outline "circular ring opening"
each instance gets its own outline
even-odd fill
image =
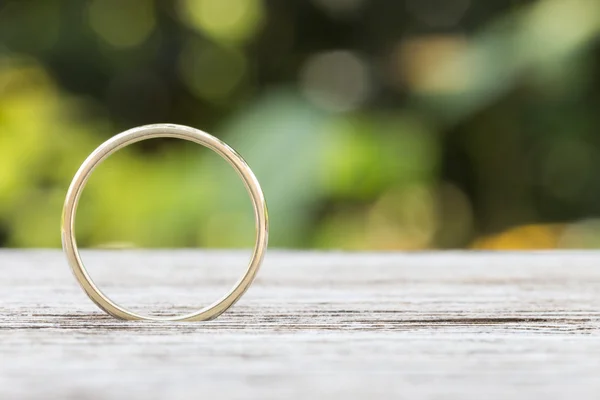
[[[268,241],[268,214],[264,196],[258,181],[248,165],[239,154],[222,141],[205,132],[186,126],[170,124],[154,124],[131,129],[116,135],[98,147],[83,163],[75,175],[67,193],[63,212],[62,233],[63,250],[78,282],[92,301],[109,314],[117,318],[127,320],[186,321],[200,321],[214,319],[231,307],[245,292],[254,280],[265,253]],[[115,303],[98,288],[89,275],[80,257],[75,236],[75,222],[78,202],[88,180],[95,168],[116,151],[139,141],[160,137],[183,139],[202,145],[216,152],[231,165],[242,179],[252,201],[255,217],[256,240],[252,256],[245,273],[225,296],[208,306],[190,314],[172,317],[155,317],[145,316],[129,311]]]

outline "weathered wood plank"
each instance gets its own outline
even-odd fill
[[[106,316],[89,301],[77,285],[59,251],[0,250],[0,399],[41,398],[113,399],[126,397],[147,399],[209,397],[272,399],[324,397],[367,398],[385,397],[434,399],[577,398],[600,398],[600,252],[549,253],[428,253],[395,254],[270,252],[255,284],[241,301],[219,319],[204,323],[147,323],[119,321]],[[94,278],[111,297],[139,311],[161,314],[189,311],[221,296],[243,270],[247,254],[243,252],[159,251],[85,252],[84,257]]]

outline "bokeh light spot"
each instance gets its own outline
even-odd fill
[[[427,187],[414,185],[401,188],[394,188],[384,194],[376,203],[370,211],[367,224],[367,234],[369,238],[369,248],[376,249],[402,249],[413,250],[429,248],[439,224],[435,207],[435,201],[432,191]]]
[[[192,27],[218,40],[233,41],[244,41],[252,37],[262,25],[264,18],[264,8],[262,0],[182,0],[180,3],[179,12],[182,20]]]
[[[140,44],[145,41],[152,32],[155,26],[155,19],[154,6],[152,0],[131,0],[127,1],[111,0],[94,0],[89,6],[88,13],[90,25],[96,34],[104,41],[110,45],[119,48],[129,48]]]
[[[470,75],[474,72],[469,69],[448,67],[453,65],[464,55],[468,48],[468,44],[464,37],[457,35],[431,35],[412,38],[399,43],[391,57],[392,69],[392,80],[398,87],[407,87],[413,91],[428,94],[449,94],[464,91],[469,85]],[[448,66],[441,69],[440,66]]]
[[[600,3],[596,1],[584,0],[572,0],[568,1],[558,0],[548,0],[538,2],[523,15],[524,29],[521,39],[518,43],[520,56],[527,58],[533,55],[545,61],[557,55],[570,51],[579,44],[597,35],[600,30]]]
[[[540,249],[553,249],[557,247],[562,232],[563,226],[558,224],[533,224],[514,227],[498,234],[482,237],[478,239],[474,242],[472,247],[476,249],[495,250],[517,250]]]
[[[184,47],[179,64],[181,77],[193,94],[200,98],[211,101],[221,101],[231,94],[242,83],[246,70],[246,61],[242,53],[232,47],[224,47],[193,40]]]
[[[307,62],[303,69],[301,76],[301,84],[304,93],[314,104],[331,111],[348,111],[356,108],[366,101],[372,89],[370,75],[366,62],[356,54],[348,51],[333,51],[312,56]]]

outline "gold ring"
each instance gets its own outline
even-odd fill
[[[62,240],[64,252],[76,278],[83,289],[92,301],[109,314],[117,318],[127,320],[184,321],[201,321],[214,319],[231,307],[247,290],[255,278],[267,248],[268,240],[268,214],[264,195],[257,179],[244,159],[234,150],[222,141],[203,131],[186,126],[171,124],[155,124],[130,129],[111,138],[98,147],[83,163],[75,175],[67,193],[63,211],[62,228]],[[94,169],[113,153],[131,144],[144,140],[163,137],[174,138],[191,141],[213,150],[226,160],[236,171],[243,181],[252,201],[255,214],[256,240],[252,256],[245,273],[225,296],[208,306],[190,314],[172,317],[154,317],[140,315],[127,310],[114,302],[95,285],[82,262],[78,249],[75,234],[75,220],[78,203],[86,183]]]

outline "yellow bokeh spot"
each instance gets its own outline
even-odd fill
[[[433,238],[438,226],[438,219],[432,190],[425,186],[414,185],[400,188],[394,188],[383,194],[369,212],[366,231],[370,249],[385,250],[403,249],[408,250],[421,250],[431,247]]]
[[[480,238],[475,241],[472,247],[476,249],[487,250],[519,250],[542,249],[552,249],[557,248],[564,226],[559,224],[538,224],[536,225],[527,225],[516,227],[495,235]]]
[[[182,0],[180,4],[179,10],[182,20],[194,28],[218,40],[233,41],[245,41],[254,35],[260,27],[264,19],[264,9],[262,0]]]
[[[126,48],[136,46],[144,42],[152,32],[155,26],[155,19],[154,6],[152,0],[130,0],[126,1],[112,0],[95,0],[90,5],[88,10],[89,22],[92,28],[101,39],[110,45],[119,48]]]

